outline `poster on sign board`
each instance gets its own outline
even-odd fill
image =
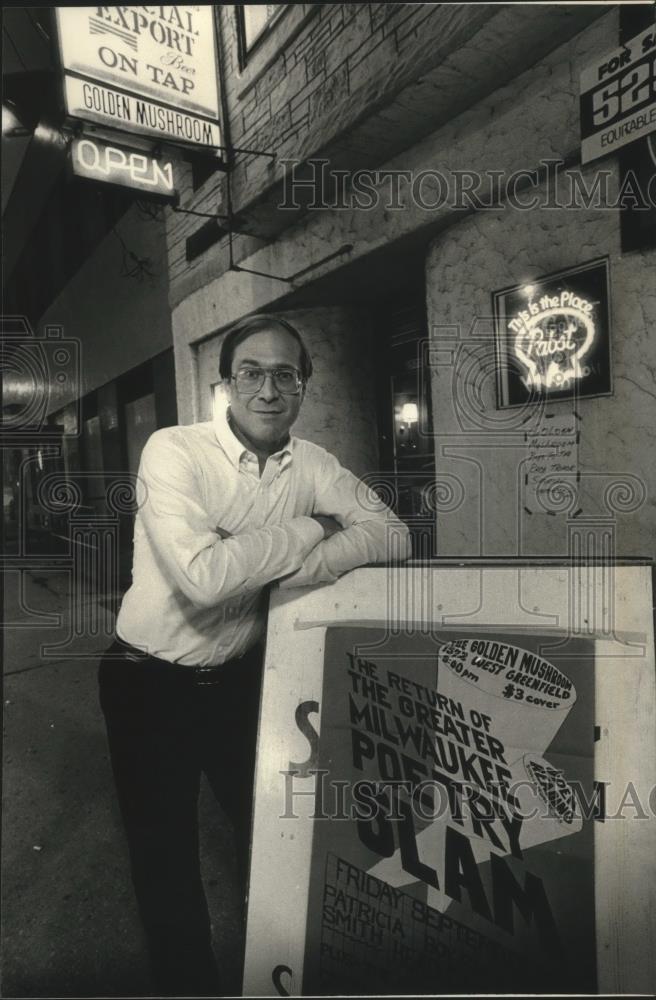
[[[653,718],[654,667],[650,568],[614,566],[611,588],[597,565],[584,575],[563,566],[412,566],[400,570],[361,568],[328,585],[271,595],[259,729],[243,987],[245,995],[534,994],[628,992],[650,960],[651,933],[653,829],[637,799],[648,801],[654,787],[654,755],[644,742]],[[611,634],[602,632],[609,600],[617,610]]]
[[[609,395],[612,391],[610,335],[609,263],[605,257],[537,279],[493,292],[497,355],[497,382],[498,404],[501,409],[539,401]]]
[[[594,669],[592,644],[583,640],[568,643],[566,657],[557,654],[555,638],[480,632],[450,634],[442,640],[419,632],[393,637],[382,628],[329,627],[326,637],[317,779],[321,786],[312,846],[303,993],[307,995],[461,992],[588,992],[596,989],[593,819],[587,806],[593,799],[594,721]]]

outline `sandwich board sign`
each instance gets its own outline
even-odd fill
[[[648,990],[651,983],[649,878],[656,841],[654,820],[638,824],[631,809],[623,816],[620,790],[630,784],[646,810],[656,774],[654,662],[649,567],[613,567],[617,614],[611,633],[580,629],[572,599],[572,567],[428,567],[358,569],[331,585],[275,594],[271,606],[261,709],[249,895],[244,991],[248,995],[379,995],[387,993],[547,993]],[[592,601],[601,599],[599,572],[586,577]]]

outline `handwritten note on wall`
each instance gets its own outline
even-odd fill
[[[535,500],[538,490],[543,491],[548,483],[552,487],[555,480],[562,480],[574,486],[579,467],[578,458],[579,422],[572,413],[543,417],[538,427],[526,432],[527,459],[525,463],[525,491],[526,502],[534,511],[542,506]]]

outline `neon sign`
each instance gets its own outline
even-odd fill
[[[538,303],[531,301],[527,310],[523,310],[507,324],[515,334],[514,349],[516,356],[527,371],[521,378],[528,389],[552,388],[567,389],[573,379],[579,379],[590,373],[590,368],[581,363],[594,343],[596,331],[593,316],[594,304],[568,291],[563,291],[558,295],[544,295]]]
[[[111,145],[94,138],[85,137],[73,141],[71,148],[71,160],[73,172],[78,176],[128,187],[173,200],[177,198],[174,176],[174,166],[171,160],[160,159],[148,154]]]
[[[611,393],[610,348],[609,263],[606,258],[580,265],[536,280],[531,284],[521,284],[493,293],[497,355],[497,379],[498,403],[501,408],[522,405],[542,399],[605,395]]]

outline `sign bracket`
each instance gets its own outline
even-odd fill
[[[228,213],[211,213],[171,206],[175,212],[201,218],[227,221],[227,228],[229,261],[228,270],[240,273],[247,273],[290,284],[299,278],[328,262],[353,250],[353,244],[349,243],[343,244],[336,250],[326,255],[319,260],[308,265],[288,276],[283,276],[252,268],[242,266],[235,261],[233,236],[239,234],[239,230],[234,227],[235,217],[232,206],[231,173],[228,169],[226,173],[227,184],[226,188]],[[235,147],[224,147],[231,155],[234,151],[254,155],[262,155],[275,159],[277,154]]]

